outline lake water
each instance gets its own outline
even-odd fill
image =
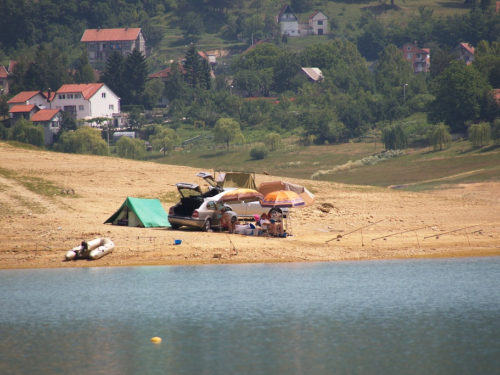
[[[207,374],[500,374],[500,257],[485,258],[273,264],[22,270],[0,270],[0,374]],[[162,338],[162,344],[153,344],[150,340],[154,335]]]

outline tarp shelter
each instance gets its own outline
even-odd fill
[[[305,203],[304,207],[308,207],[312,205],[315,201],[315,196],[308,190],[304,187],[299,185],[293,184],[283,181],[273,181],[271,182],[262,182],[259,187],[258,191],[265,196],[270,193],[276,191],[282,190],[287,191],[292,191],[298,194],[304,199]]]
[[[128,197],[122,205],[105,223],[110,223],[116,225],[122,225],[132,227],[144,227],[148,228],[153,227],[170,227],[170,224],[168,220],[168,215],[158,199],[145,199]]]
[[[243,172],[220,172],[218,175],[216,180],[219,185],[224,188],[233,188],[231,187],[239,188],[243,188],[257,190],[253,173]]]

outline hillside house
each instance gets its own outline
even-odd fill
[[[61,110],[57,109],[42,109],[32,115],[30,119],[34,124],[36,126],[43,126],[44,132],[44,140],[45,144],[54,144],[54,135],[60,130],[60,126],[62,119],[62,114]]]
[[[11,121],[11,125],[12,127],[15,123],[15,122],[22,118],[29,120],[34,114],[40,110],[38,106],[34,104],[30,104],[26,105],[25,104],[21,104],[19,105],[15,105],[11,108],[9,110],[9,116]]]
[[[427,48],[420,48],[417,46],[417,42],[413,43],[408,43],[399,48],[402,51],[404,58],[412,63],[414,73],[429,72],[430,70],[430,50]]]
[[[290,6],[291,5],[284,5],[279,13],[277,17],[277,21],[281,28],[281,34],[291,36],[293,37],[300,36],[298,19]]]
[[[40,91],[24,91],[11,98],[7,103],[10,109],[15,106],[22,105],[29,105],[33,104],[37,105],[37,107],[41,109],[46,108],[49,106],[48,96]]]
[[[9,92],[9,84],[8,77],[9,79],[9,74],[7,70],[4,66],[0,65],[0,95],[7,95]]]
[[[304,67],[306,68],[301,68],[301,70],[299,74],[306,77],[310,82],[322,82],[324,78],[322,72],[319,68],[309,67]]]
[[[69,113],[73,117],[77,119],[104,117],[112,118],[115,113],[120,113],[120,98],[115,94],[103,83],[96,83],[92,84],[70,84],[64,85],[54,93],[54,97],[51,101],[50,109],[59,109]]]
[[[474,54],[475,48],[471,45],[467,43],[459,43],[457,47],[455,47],[453,51],[457,54],[458,58],[458,60],[464,61],[467,65],[470,65],[474,60]]]
[[[115,51],[120,53],[124,56],[131,54],[134,49],[138,49],[146,57],[146,39],[141,28],[99,29],[86,29],[81,39],[81,42],[86,44],[90,64],[94,66],[99,62],[106,62],[109,56]]]
[[[308,35],[327,35],[328,33],[328,18],[325,14],[320,11],[318,11],[314,13],[309,17],[308,31]]]

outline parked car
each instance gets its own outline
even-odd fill
[[[174,206],[170,207],[169,212],[168,219],[172,229],[178,229],[182,226],[196,227],[208,231],[213,227],[220,227],[220,210],[225,205],[216,201],[208,195],[218,192],[216,189],[209,190],[207,196],[204,196],[199,185],[187,183],[179,183],[175,185],[181,195],[181,201]]]
[[[213,227],[220,227],[220,209],[224,206],[237,213],[239,217],[252,217],[266,212],[275,217],[280,216],[288,212],[277,208],[270,209],[261,207],[260,202],[233,202],[230,204],[224,204],[220,202],[220,198],[228,191],[236,189],[236,187],[232,188],[222,188],[215,182],[210,174],[203,172],[196,175],[203,178],[209,185],[209,189],[204,193],[198,184],[186,183],[177,183],[176,186],[181,196],[180,202],[170,208],[168,219],[172,229],[178,229],[182,226],[195,227],[208,231]]]

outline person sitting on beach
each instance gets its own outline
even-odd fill
[[[276,222],[265,213],[263,213],[260,218],[259,224],[263,229],[267,229],[270,234],[274,236],[278,236],[278,232],[282,237],[284,232],[282,224]]]
[[[222,213],[221,220],[221,226],[223,227],[227,227],[229,232],[229,233],[233,233],[235,226],[238,222],[237,221],[237,215],[235,212],[228,210],[224,205],[221,209],[221,215]]]

